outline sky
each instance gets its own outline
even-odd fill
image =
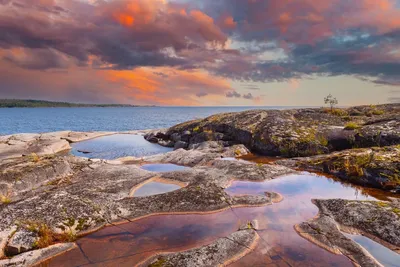
[[[322,106],[324,97],[330,93],[338,99],[339,105],[380,104],[390,102],[400,102],[400,0],[201,0],[0,0],[0,98],[33,99],[87,103],[113,103],[147,105],[198,106]]]

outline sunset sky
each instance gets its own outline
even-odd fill
[[[340,105],[373,104],[392,102],[400,102],[400,0],[188,0],[0,0],[0,98],[38,99],[87,103],[115,103],[195,106],[230,105],[252,105],[323,106],[323,97],[330,93],[337,97]]]

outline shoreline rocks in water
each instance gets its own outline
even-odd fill
[[[155,214],[194,213],[216,212],[238,206],[254,206],[271,205],[274,201],[273,194],[253,196],[230,196],[224,190],[233,178],[260,181],[295,172],[283,166],[266,165],[261,167],[254,163],[242,161],[223,161],[218,158],[249,152],[243,146],[236,146],[231,148],[212,143],[195,147],[189,151],[181,149],[162,155],[145,157],[131,164],[121,162],[81,158],[66,154],[56,154],[41,156],[37,155],[33,158],[29,156],[10,158],[0,161],[0,182],[1,194],[7,197],[0,204],[0,230],[2,234],[0,240],[0,250],[9,256],[49,246],[55,243],[72,241],[79,236],[95,230],[108,224],[133,220]],[[135,198],[129,196],[132,188],[154,177],[184,183],[188,186],[172,192],[145,197]],[[161,173],[150,172],[142,169],[139,165],[144,162],[174,162],[193,167],[186,170]]]
[[[331,153],[331,154],[309,157],[280,160],[275,163],[293,168],[309,171],[314,171],[333,175],[345,181],[364,186],[373,187],[395,192],[400,193],[400,144],[393,146],[354,149]]]
[[[321,108],[316,108],[285,110],[255,110],[233,113],[217,114],[204,119],[196,120],[183,123],[162,131],[154,131],[144,135],[148,141],[171,146],[176,145],[180,148],[186,148],[191,145],[201,143],[205,141],[222,141],[228,146],[234,144],[242,144],[254,152],[268,156],[280,156],[289,157],[318,155],[358,147],[385,146],[400,144],[400,104],[387,104],[376,106],[363,106],[344,109],[336,109],[332,111]]]
[[[255,230],[247,226],[244,229],[237,231],[226,237],[220,238],[208,245],[182,252],[161,255],[154,257],[138,266],[146,266],[153,267],[162,266],[166,267],[179,266],[225,266],[236,261],[237,259],[242,257],[252,251],[256,245],[259,238]]]
[[[369,253],[349,238],[345,236],[342,232],[362,234],[382,244],[395,252],[400,253],[400,201],[387,202],[367,201],[354,201],[338,199],[332,199],[330,200],[313,200],[319,209],[319,215],[310,221],[299,224],[295,226],[296,231],[302,236],[312,242],[334,253],[346,255],[354,262],[361,266],[382,266],[372,258]]]

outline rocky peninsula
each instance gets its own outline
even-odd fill
[[[76,248],[73,242],[78,238],[107,226],[136,221],[157,214],[180,214],[213,213],[237,207],[255,207],[278,204],[286,197],[272,192],[254,195],[232,195],[225,192],[233,180],[259,182],[276,179],[281,176],[308,171],[328,174],[347,183],[379,189],[390,200],[384,201],[313,200],[321,212],[318,217],[294,226],[297,232],[308,240],[332,252],[345,255],[354,263],[363,266],[375,266],[380,265],[355,242],[343,235],[342,231],[355,232],[368,236],[396,252],[400,251],[399,203],[396,199],[400,192],[400,103],[376,106],[364,106],[341,109],[256,110],[237,113],[220,114],[174,126],[168,129],[125,132],[121,134],[143,135],[147,141],[175,149],[171,152],[143,157],[126,157],[112,160],[92,159],[74,156],[69,152],[73,143],[116,134],[115,132],[63,132],[36,134],[18,134],[0,137],[0,266],[32,266],[66,251]],[[187,250],[168,253],[155,253],[139,264],[146,266],[199,266],[201,262],[214,266],[220,264],[230,264],[247,254],[255,247],[259,238],[257,221],[249,222],[228,236],[219,238],[208,244]],[[132,192],[148,181],[155,178],[180,184],[182,188],[171,192],[143,197],[132,197]],[[143,164],[174,164],[190,167],[183,170],[158,173],[142,169]],[[269,164],[234,159],[251,153],[273,157]]]

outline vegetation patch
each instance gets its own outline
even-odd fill
[[[76,240],[76,235],[75,235],[71,232],[56,233],[46,224],[45,223],[29,221],[29,222],[25,223],[24,228],[29,231],[37,234],[39,238],[38,239],[33,245],[34,249],[39,249],[47,247],[56,243],[65,242],[72,242]]]
[[[40,157],[35,153],[31,153],[28,157],[30,161],[36,163],[40,161]]]
[[[149,265],[149,267],[161,267],[165,266],[166,262],[167,261],[163,258],[158,258],[157,260]]]
[[[343,129],[348,130],[355,130],[360,128],[360,127],[357,123],[353,122],[348,122],[345,126],[345,128]]]
[[[0,195],[0,201],[1,203],[6,205],[11,203],[11,198],[9,196],[5,195]]]

